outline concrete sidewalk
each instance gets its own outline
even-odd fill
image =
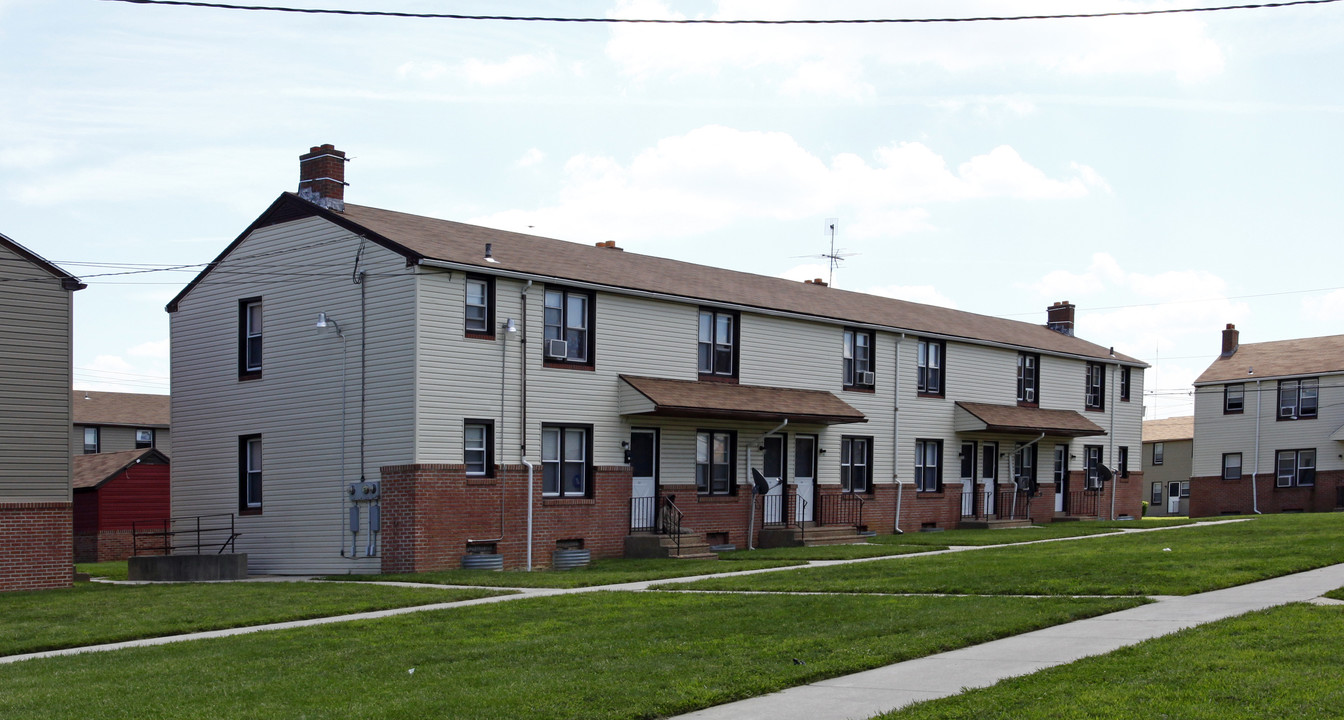
[[[1003,679],[1070,662],[1213,621],[1292,602],[1309,601],[1344,585],[1344,564],[1235,587],[1187,596],[1153,598],[1157,601],[1147,605],[854,674],[678,716],[678,720],[833,720],[869,718],[916,702],[955,695],[967,689],[989,686]]]

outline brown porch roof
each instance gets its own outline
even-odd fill
[[[76,455],[72,457],[72,489],[95,488],[140,461],[149,464],[168,464],[168,458],[152,447],[111,453]]]
[[[867,422],[866,416],[828,391],[812,390],[653,378],[621,375],[620,380],[638,395],[622,392],[622,414],[648,414],[664,416],[709,418],[761,421],[781,421],[787,419],[792,422],[832,424]]]
[[[956,428],[957,432],[981,431],[988,432],[1026,434],[1043,434],[1054,437],[1082,437],[1104,435],[1105,430],[1077,412],[1070,410],[1057,410],[967,402],[956,402]]]

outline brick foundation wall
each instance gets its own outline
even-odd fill
[[[47,503],[0,503],[0,547],[6,549],[0,555],[0,591],[30,590],[71,587],[73,580],[72,506],[70,502],[51,502]]]
[[[506,569],[527,566],[527,467],[520,465],[501,466],[493,478],[467,477],[463,465],[419,464],[382,467],[383,572],[417,572],[458,568],[470,542],[495,546],[495,551],[503,555]],[[621,556],[624,538],[628,534],[631,470],[628,466],[594,467],[591,498],[553,498],[541,496],[541,467],[534,470],[532,553],[532,567],[549,567],[558,541],[575,542],[595,558]]]
[[[97,532],[75,532],[74,537],[74,562],[79,563],[120,561],[134,556],[134,542],[131,530],[104,530]],[[141,554],[158,554],[142,548]]]
[[[1339,508],[1339,488],[1344,486],[1344,471],[1323,471],[1317,473],[1314,486],[1304,487],[1279,488],[1275,486],[1276,478],[1272,473],[1262,473],[1256,479],[1258,508],[1261,513],[1302,512],[1329,512]],[[1254,512],[1251,475],[1247,474],[1239,480],[1226,481],[1219,476],[1191,477],[1190,482],[1190,517],[1203,517],[1227,514],[1250,514]]]

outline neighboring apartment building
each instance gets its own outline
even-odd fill
[[[548,565],[554,549],[583,547],[599,557],[620,555],[628,536],[665,527],[675,515],[683,529],[704,541],[748,547],[764,526],[803,529],[817,523],[893,530],[956,527],[970,520],[1137,515],[1144,484],[1129,452],[1141,443],[1143,363],[1072,336],[1073,305],[1056,303],[1048,327],[626,252],[607,241],[594,247],[343,203],[344,154],[326,145],[302,156],[300,194],[284,193],[169,304],[172,332],[173,516],[238,513],[238,551],[248,553],[251,571],[279,573],[413,571],[457,566],[465,553],[493,551],[511,567]],[[753,503],[753,469],[766,477],[766,496]]]
[[[71,517],[71,458],[69,450],[72,421],[70,395],[72,372],[72,322],[73,292],[85,287],[78,279],[8,238],[0,234],[0,459],[0,547],[0,591],[70,586],[73,580]]]
[[[1195,451],[1191,482],[1191,516],[1281,512],[1328,511],[1344,507],[1344,335],[1240,345],[1237,329],[1229,323],[1222,335],[1222,353],[1195,382]]]
[[[1149,505],[1146,514],[1150,516],[1188,516],[1191,488],[1190,481],[1194,449],[1194,416],[1183,416],[1143,422],[1143,478],[1148,484],[1147,498]]]
[[[165,455],[171,456],[170,417],[170,399],[168,395],[75,390],[71,395],[74,418],[74,431],[71,438],[71,451],[72,455],[119,452],[138,449],[155,448]]]

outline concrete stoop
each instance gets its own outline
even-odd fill
[[[684,527],[680,537],[666,534],[640,533],[627,535],[624,540],[624,557],[629,558],[715,559],[719,556],[710,549],[710,545],[704,536]]]
[[[772,527],[764,528],[759,532],[757,548],[817,546],[864,543],[868,538],[861,534],[857,528],[848,525],[826,526],[816,526],[808,522],[803,528],[791,527]]]
[[[958,529],[999,529],[1022,528],[1030,527],[1034,524],[1030,518],[1022,519],[1003,519],[981,520],[962,520],[957,524]]]

